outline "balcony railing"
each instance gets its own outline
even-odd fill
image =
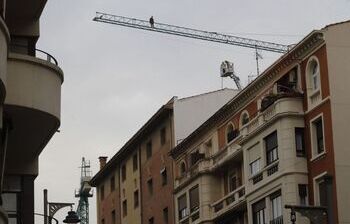
[[[242,185],[235,190],[231,192],[230,193],[219,200],[215,202],[211,205],[213,210],[213,216],[216,216],[225,212],[233,208],[245,200],[245,185]]]
[[[287,98],[282,98],[277,100],[263,111],[261,112],[255,117],[247,124],[241,128],[240,132],[242,137],[244,137],[250,134],[274,118],[279,115],[289,114],[293,114],[297,115],[299,114],[303,114],[303,107],[302,100],[301,98],[291,97],[285,97]]]
[[[270,221],[270,224],[283,224],[283,216],[280,216]]]
[[[278,172],[279,168],[279,162],[278,160],[270,164],[260,171],[249,178],[249,181],[254,185],[260,182],[264,179],[268,177],[273,175],[274,173]]]
[[[30,46],[18,44],[12,43],[10,45],[10,51],[14,53],[25,54],[25,55],[34,56],[38,58],[42,59],[48,62],[53,64],[58,65],[58,63],[56,59],[50,54],[42,50],[33,48],[31,51],[29,48],[29,47]],[[30,53],[31,52],[33,53]]]

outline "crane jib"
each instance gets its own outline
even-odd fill
[[[149,21],[137,19],[103,13],[97,12],[96,17],[92,20],[99,22],[107,23],[133,28],[151,31],[173,35],[191,38],[220,43],[261,50],[274,52],[279,53],[287,53],[290,49],[290,45],[286,45],[246,38],[228,35],[215,32],[211,32],[177,26],[167,24],[159,23],[154,23],[154,25],[150,25]]]

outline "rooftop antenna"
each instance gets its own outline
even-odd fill
[[[234,63],[227,61],[223,61],[220,67],[220,75],[222,78],[229,77],[233,79],[238,89],[238,90],[242,90],[242,86],[241,86],[239,77],[237,76],[236,75],[234,71]]]

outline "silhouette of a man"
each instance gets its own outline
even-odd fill
[[[152,28],[154,28],[154,19],[152,15],[149,20],[149,22]]]

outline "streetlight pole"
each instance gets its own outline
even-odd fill
[[[47,189],[44,189],[44,224],[51,224],[51,222],[55,213],[59,210],[65,207],[71,207],[75,204],[73,203],[64,203],[48,202],[48,193]],[[49,211],[49,216],[48,214]]]

